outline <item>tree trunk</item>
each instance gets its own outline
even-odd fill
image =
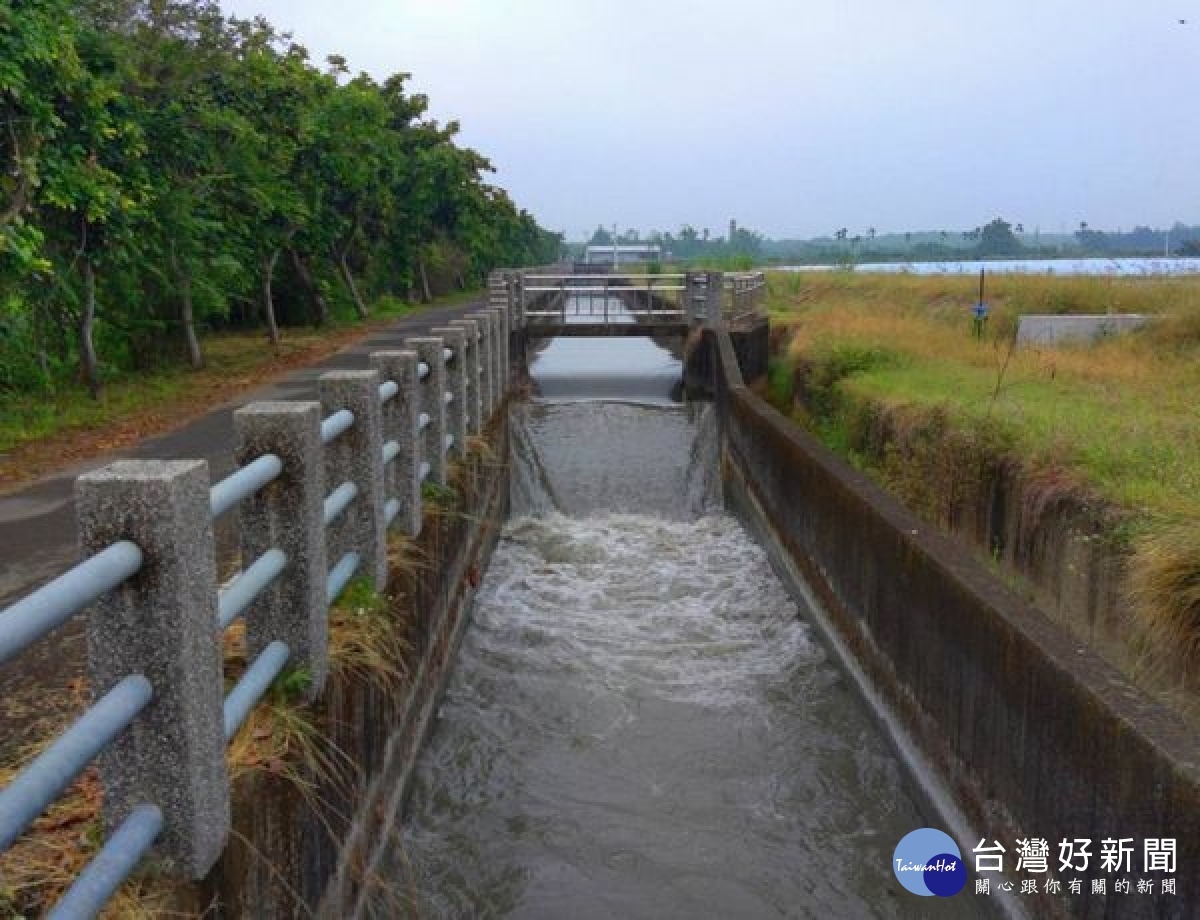
[[[264,313],[267,329],[269,342],[274,346],[278,346],[280,342],[279,330],[277,325],[273,300],[272,285],[273,274],[280,254],[280,250],[276,250],[264,262],[262,284],[263,289]]]
[[[194,314],[190,276],[182,270],[172,243],[170,255],[171,269],[180,287],[180,314],[188,353],[189,363],[193,370],[198,370],[204,367],[204,359],[195,329]]]
[[[187,346],[190,366],[195,370],[203,369],[205,362],[194,324],[194,316],[190,277],[185,275],[180,279],[181,291],[181,315]]]
[[[84,304],[80,314],[78,327],[81,369],[82,378],[92,398],[98,400],[102,389],[99,373],[98,360],[94,345],[93,334],[96,305],[96,283],[94,267],[90,259],[85,257],[83,261],[84,291]]]
[[[369,312],[361,296],[347,262],[346,250],[342,249],[338,256],[338,262],[342,276],[354,299],[356,313],[360,319],[366,319]]]
[[[326,325],[329,319],[328,306],[307,265],[297,250],[293,248],[292,253],[293,264],[300,279],[310,292],[316,312],[315,325],[319,327]]]
[[[423,302],[428,303],[432,301],[432,296],[425,263],[423,255],[418,261],[419,276],[421,281],[423,297]]]

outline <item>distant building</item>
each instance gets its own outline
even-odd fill
[[[658,244],[652,243],[638,244],[620,244],[614,245],[594,244],[586,246],[584,262],[591,265],[604,265],[611,266],[616,264],[654,262],[662,260],[662,247]]]

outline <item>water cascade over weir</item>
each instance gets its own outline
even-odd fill
[[[512,409],[512,515],[487,572],[433,733],[423,754],[406,817],[372,901],[377,916],[602,918],[795,917],[968,917],[980,915],[980,898],[920,898],[903,891],[890,870],[894,847],[907,832],[935,823],[920,812],[901,765],[851,685],[816,638],[759,547],[720,503],[714,418],[707,407],[672,404],[680,365],[666,350],[637,339],[572,339],[552,342],[531,365],[542,396]]]

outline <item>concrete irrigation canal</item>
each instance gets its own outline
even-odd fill
[[[973,902],[922,903],[900,890],[889,864],[897,840],[926,823],[894,753],[772,569],[766,554],[720,502],[715,417],[710,405],[686,408],[667,399],[682,370],[669,352],[643,339],[556,339],[531,365],[544,398],[512,410],[513,509],[483,584],[433,735],[420,763],[411,814],[388,870],[399,883],[388,894],[419,916],[622,917],[973,916]]]
[[[96,916],[105,906],[217,917],[621,918],[972,917],[1188,918],[1200,916],[1200,744],[1182,724],[1004,584],[964,547],[937,533],[771,407],[754,390],[768,369],[763,274],[585,275],[551,269],[492,273],[488,300],[318,377],[315,399],[261,400],[236,409],[209,446],[219,481],[205,460],[128,459],[78,477],[74,495],[84,561],[0,611],[0,663],[30,680],[65,636],[86,636],[89,698],[74,722],[43,741],[0,790],[0,861],[0,873],[0,891],[31,891],[62,920]],[[62,797],[101,833],[54,838],[73,867],[52,891],[30,867]]]

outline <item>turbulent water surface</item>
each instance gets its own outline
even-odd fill
[[[423,755],[402,839],[392,858],[391,906],[380,911],[435,917],[613,918],[971,916],[969,900],[919,899],[901,890],[889,869],[893,848],[904,834],[925,824],[905,789],[901,767],[769,567],[765,554],[714,501],[711,416],[680,407],[595,402],[531,404],[514,413],[514,512],[485,579],[432,739]],[[592,348],[623,348],[624,342],[594,342]]]

